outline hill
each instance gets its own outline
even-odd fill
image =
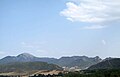
[[[88,67],[101,61],[101,58],[97,57],[99,56],[94,57],[90,58],[92,57],[82,56],[74,56],[70,57],[63,57],[58,60],[56,64],[61,65],[59,66],[64,66],[71,67],[78,66],[82,69],[84,69]]]
[[[42,70],[62,70],[62,68],[58,66],[53,64],[49,64],[45,62],[16,62],[12,63],[6,64],[1,64],[0,67],[0,72],[24,72],[29,71]]]
[[[55,58],[42,58],[36,57],[28,53],[21,53],[23,54],[19,54],[18,56],[7,56],[1,59],[0,60],[0,64],[3,64],[17,62],[32,62],[39,61],[51,63],[49,62],[56,60]]]
[[[112,58],[110,59],[106,59],[101,62],[97,64],[93,65],[87,69],[93,70],[94,69],[120,69],[120,58]]]
[[[19,54],[18,56],[8,56],[1,59],[0,60],[0,64],[4,64],[18,62],[33,62],[37,61],[50,63],[58,65],[62,67],[66,66],[67,67],[71,67],[78,66],[82,69],[84,69],[101,61],[101,58],[97,57],[99,56],[94,57],[80,56],[65,57],[62,57],[58,59],[54,58],[42,58],[36,57],[28,53],[21,53],[23,54]]]

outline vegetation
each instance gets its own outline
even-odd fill
[[[42,58],[36,57],[28,53],[21,53],[23,54],[19,54],[18,56],[7,56],[1,59],[0,60],[0,64],[5,64],[17,62],[36,62],[37,61],[50,63],[58,65],[64,67],[65,66],[70,67],[79,66],[81,69],[85,69],[86,67],[90,67],[90,66],[100,62],[101,60],[102,59],[97,56],[95,57],[80,56],[65,57],[62,57],[58,59],[54,58]]]
[[[56,75],[54,73],[53,75],[47,74],[49,75],[40,74],[32,76],[28,76],[31,77],[63,77],[63,75],[64,74],[60,73]]]
[[[120,58],[114,58],[112,59],[108,59],[101,62],[97,64],[93,65],[87,69],[93,70],[96,69],[120,69]]]
[[[70,72],[66,74],[65,73],[63,77],[120,77],[120,69],[111,69],[109,70],[104,69],[100,70],[87,70],[80,72]]]
[[[48,74],[48,75],[44,75],[44,74],[36,74],[28,77],[120,77],[120,69],[109,69],[109,70],[108,69],[101,69],[101,70],[84,70],[79,72],[58,73],[57,75],[53,74],[53,75]],[[12,76],[0,76],[0,77],[12,77]],[[20,76],[16,76],[16,77],[20,77]],[[14,76],[15,77],[15,76]]]
[[[101,60],[102,59],[97,56],[95,57],[90,58],[92,57],[82,56],[73,56],[71,57],[61,57],[61,58],[57,60],[58,61],[54,63],[61,66],[63,66],[72,67],[77,66],[81,68],[81,69],[85,69],[86,67],[90,67],[90,66],[100,62]]]
[[[45,62],[17,62],[13,63],[6,64],[2,65],[4,64],[0,65],[0,72],[23,72],[37,70],[62,70],[62,68],[58,66],[53,64],[49,64]]]

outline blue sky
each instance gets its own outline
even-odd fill
[[[120,13],[119,9],[120,5],[120,1],[118,0],[114,1],[110,0],[111,1],[105,0],[107,1],[101,0],[95,0],[91,1],[87,0],[0,0],[0,58],[1,58],[8,55],[17,55],[24,52],[30,53],[36,56],[43,57],[54,57],[58,58],[62,56],[84,55],[91,56],[97,56],[97,55],[103,58],[108,57],[120,57],[120,25],[119,27],[120,21]]]

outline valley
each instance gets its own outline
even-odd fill
[[[72,77],[72,75],[74,75],[73,77],[77,77],[75,76],[82,77],[89,77],[94,76],[92,77],[97,77],[96,74],[99,73],[100,73],[100,75],[99,77],[103,76],[105,72],[109,72],[109,73],[113,72],[113,74],[119,72],[120,66],[120,58],[107,58],[102,60],[102,59],[97,56],[95,57],[80,56],[64,57],[59,58],[61,59],[49,58],[42,58],[36,57],[28,53],[23,53],[16,56],[8,56],[1,59],[0,60],[0,77]],[[112,76],[110,73],[111,77],[114,77],[114,76]],[[119,77],[120,76],[115,76],[117,77]],[[115,71],[117,72],[114,72]]]

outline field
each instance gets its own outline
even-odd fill
[[[18,72],[10,72],[4,73],[0,73],[0,77],[2,76],[6,76],[10,77],[8,76],[13,77],[11,76],[17,77],[18,76],[23,77],[27,77],[35,75],[43,74],[44,75],[49,75],[47,74],[51,75],[55,74],[56,75],[61,72],[63,72],[63,71],[51,70],[53,71],[43,70],[35,70],[37,71],[33,71],[21,72],[22,73]]]
[[[34,71],[23,73],[12,72],[6,73],[2,73],[0,74],[1,76],[0,77],[120,77],[120,69],[111,69],[107,70],[103,69],[101,70],[83,70],[78,72],[74,72],[60,71],[55,70],[51,71],[44,70],[38,71]]]

